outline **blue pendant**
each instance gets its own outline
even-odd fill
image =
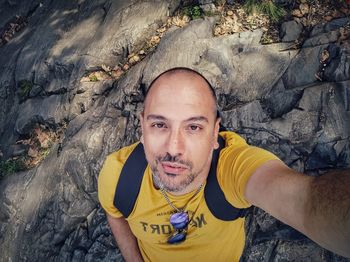
[[[171,236],[169,238],[167,242],[169,244],[178,244],[186,240],[186,237],[187,233],[184,229],[184,231],[177,231]]]
[[[186,228],[189,222],[189,216],[187,212],[178,212],[170,216],[170,222],[173,227],[177,230],[181,230]]]

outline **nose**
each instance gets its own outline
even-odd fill
[[[181,130],[179,130],[175,129],[177,130],[173,130],[169,133],[169,137],[167,143],[167,151],[170,155],[174,156],[178,156],[183,154],[184,152],[185,146],[183,134],[182,135]]]

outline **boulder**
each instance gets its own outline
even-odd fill
[[[174,26],[164,33],[158,46],[143,59],[134,65],[119,78],[93,82],[80,82],[85,73],[100,69],[104,65],[112,67],[126,60],[129,54],[141,48],[162,22],[166,21],[168,12],[175,10],[180,1],[112,1],[102,0],[92,2],[42,1],[35,10],[30,9],[36,0],[21,6],[28,17],[28,26],[5,45],[0,47],[0,99],[3,106],[0,112],[0,149],[3,153],[22,136],[28,135],[36,123],[55,126],[67,120],[67,126],[62,140],[50,149],[50,154],[35,168],[7,176],[0,181],[0,247],[3,261],[123,261],[97,199],[97,177],[107,155],[114,151],[139,139],[140,127],[138,116],[142,109],[145,90],[156,75],[174,66],[188,66],[204,74],[215,88],[222,111],[224,125],[245,137],[250,144],[262,147],[276,154],[290,166],[302,172],[315,175],[329,169],[350,167],[350,97],[347,48],[338,42],[339,51],[325,71],[325,81],[321,82],[315,77],[320,65],[320,54],[334,41],[324,30],[310,37],[325,37],[321,45],[310,44],[299,50],[287,50],[288,44],[260,45],[262,32],[258,30],[217,37],[213,37],[214,18],[198,19],[181,28]],[[325,250],[307,238],[255,207],[247,217],[246,225],[247,239],[242,261],[289,261],[293,260],[322,261],[347,261]],[[32,90],[24,100],[19,99],[19,83],[24,80],[33,83]],[[17,1],[1,1],[0,8],[8,12],[7,17],[15,16]]]
[[[291,21],[284,22],[281,26],[280,33],[280,38],[281,38],[283,42],[292,42],[296,41],[299,37],[303,29],[303,25],[293,20]]]

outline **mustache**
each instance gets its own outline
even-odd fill
[[[167,152],[164,156],[158,156],[157,159],[158,163],[161,162],[169,162],[178,163],[184,165],[185,165],[191,168],[192,167],[192,163],[184,160],[180,159],[181,155],[172,155]]]

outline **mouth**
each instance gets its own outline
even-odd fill
[[[162,162],[161,164],[163,169],[165,173],[175,175],[177,175],[182,173],[189,169],[188,166],[186,166],[182,164],[171,162]]]

